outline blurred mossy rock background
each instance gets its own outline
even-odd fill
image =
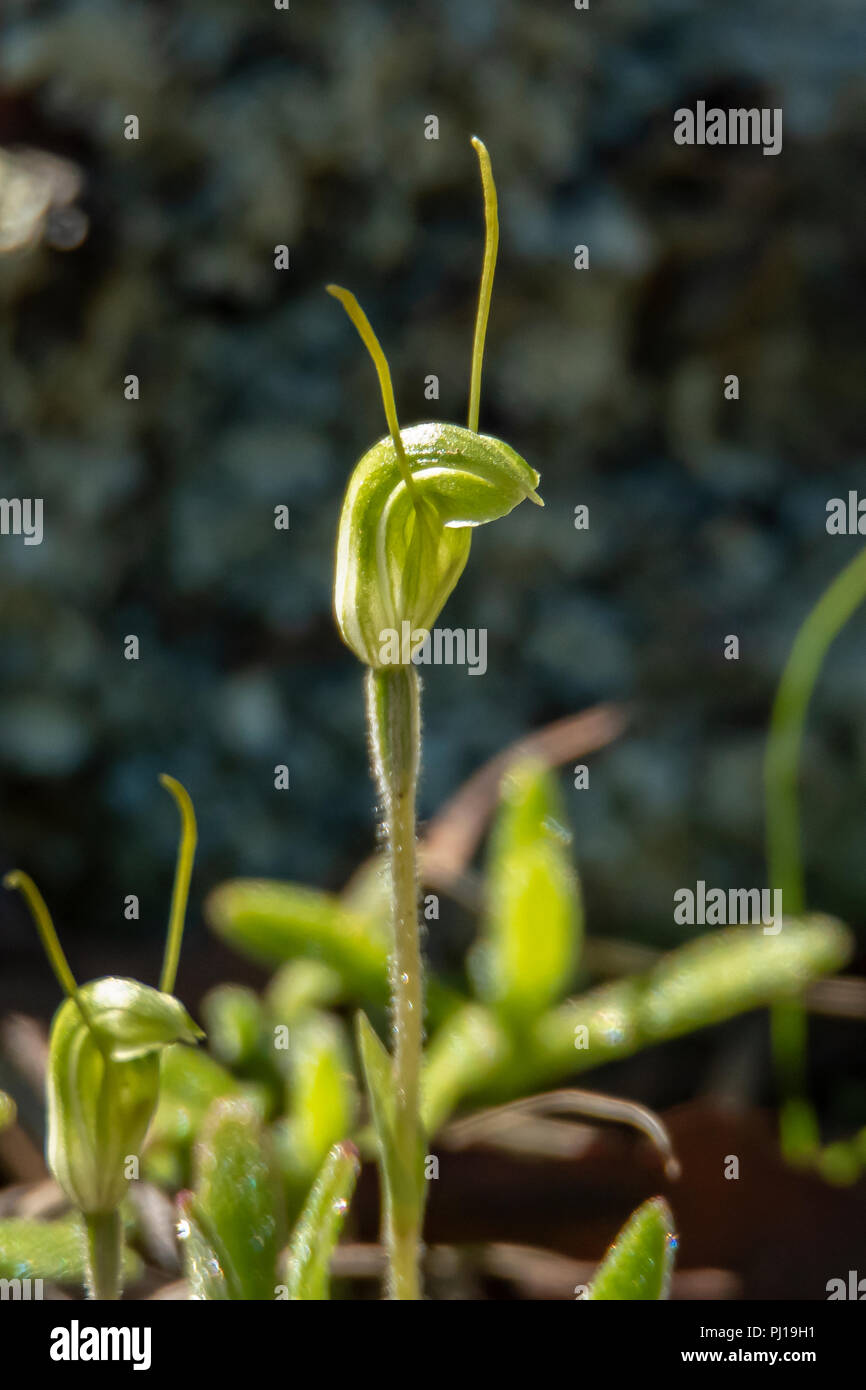
[[[143,4],[122,0],[7,0],[0,35],[0,146],[16,163],[0,170],[1,225],[25,228],[0,259],[0,442],[3,496],[44,498],[43,544],[0,536],[0,859],[33,872],[66,928],[137,948],[163,930],[176,825],[155,779],[166,769],[190,787],[201,824],[197,895],[230,874],[268,874],[338,885],[370,845],[373,793],[367,777],[359,667],[337,640],[329,607],[339,497],[356,459],[385,429],[371,365],[323,283],[334,279],[358,292],[391,358],[401,422],[464,418],[483,223],[472,132],[488,142],[499,188],[502,238],[482,397],[481,428],[506,439],[541,472],[546,511],[527,507],[475,539],[467,573],[445,614],[448,624],[489,630],[486,676],[444,666],[426,679],[425,815],[483,760],[529,728],[602,699],[633,702],[629,736],[591,761],[590,788],[568,796],[592,930],[676,943],[671,894],[699,878],[720,886],[763,884],[761,757],[771,697],[798,622],[859,541],[826,535],[825,503],[863,481],[863,143],[865,15],[845,0],[801,0],[570,4],[483,0],[412,7],[378,0],[276,8],[218,0]],[[862,822],[866,776],[866,618],[856,618],[833,652],[813,709],[804,764],[811,903],[857,923],[866,901]],[[782,107],[783,149],[676,146],[672,113],[700,100],[724,107]],[[3,902],[1,944],[42,971],[26,922]],[[126,895],[140,896],[142,922],[123,919]],[[274,790],[275,765],[289,766],[290,790]],[[727,635],[739,636],[739,661],[722,657]],[[726,375],[739,376],[739,400],[723,398]],[[589,269],[574,269],[576,245],[589,246]],[[123,659],[127,636],[139,637],[139,660]],[[278,505],[289,507],[289,530],[273,526]],[[274,268],[278,245],[289,247],[289,270]],[[589,530],[574,527],[578,505],[589,507]],[[429,376],[439,377],[439,400],[424,399]]]

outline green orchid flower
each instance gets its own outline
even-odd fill
[[[363,310],[351,292],[331,284],[327,291],[340,300],[368,350],[377,370],[389,432],[361,457],[351,477],[343,504],[338,532],[334,594],[335,617],[343,640],[369,668],[406,663],[427,635],[459,579],[468,558],[473,528],[503,517],[526,498],[543,506],[536,490],[540,476],[507,443],[478,432],[481,369],[498,242],[497,200],[489,156],[481,140],[471,140],[479,159],[485,203],[486,241],[472,359],[468,428],[436,421],[399,429],[388,361]],[[410,637],[395,657],[392,633]]]
[[[196,1043],[204,1034],[173,994],[196,841],[196,826],[193,805],[183,785],[167,775],[159,779],[174,797],[181,815],[181,833],[162,976],[158,991],[133,979],[106,977],[78,987],[59,941],[48,909],[32,878],[17,869],[5,876],[4,885],[23,892],[52,968],[67,996],[52,1021],[47,1078],[48,1108],[47,1158],[51,1171],[67,1196],[83,1214],[87,1233],[91,1296],[98,1298],[119,1298],[123,1230],[118,1212],[131,1176],[137,1176],[137,1161],[159,1098],[160,1056],[164,1048],[176,1042]]]

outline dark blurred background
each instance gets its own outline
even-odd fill
[[[0,258],[0,495],[45,498],[43,545],[0,537],[0,867],[24,866],[41,885],[80,973],[157,972],[173,867],[176,814],[156,775],[169,770],[191,789],[201,823],[186,979],[211,949],[199,913],[205,891],[229,875],[278,875],[338,888],[373,844],[373,796],[366,769],[360,667],[337,639],[330,612],[333,547],[341,494],[356,459],[384,430],[372,366],[324,283],[333,279],[356,290],[390,355],[401,422],[464,418],[483,221],[472,133],[488,142],[499,190],[502,237],[482,396],[481,429],[505,438],[541,472],[546,511],[527,506],[475,536],[469,566],[443,622],[489,629],[488,674],[436,667],[425,682],[426,750],[422,811],[428,816],[476,766],[527,730],[605,699],[631,703],[628,735],[591,760],[590,790],[565,790],[594,933],[673,945],[691,932],[672,923],[672,892],[701,878],[720,887],[764,884],[761,765],[770,700],[799,621],[859,543],[826,535],[825,502],[863,484],[865,12],[851,0],[680,0],[532,3],[456,0],[409,6],[378,0],[274,8],[268,1],[5,0],[0,47],[1,223],[12,245]],[[866,901],[863,800],[866,787],[866,616],[857,616],[833,650],[811,714],[803,780],[810,903],[862,926]],[[784,108],[783,153],[675,145],[673,110],[696,103]],[[56,993],[19,902],[0,896],[0,1006],[50,1008]],[[29,220],[25,172],[36,151],[59,157],[57,207]],[[140,896],[142,921],[124,921],[123,897]],[[291,790],[274,791],[274,764],[290,766]],[[740,636],[740,661],[723,660],[725,635]],[[740,401],[722,399],[726,374],[739,375]],[[589,244],[590,270],[573,269],[575,244]],[[291,508],[290,531],[273,529],[275,505]],[[125,635],[140,637],[139,662],[123,660]],[[126,374],[140,376],[140,400],[124,400]],[[440,401],[424,401],[424,378],[439,376]],[[590,506],[590,531],[572,526],[579,503]],[[277,244],[290,247],[290,270],[274,270]],[[139,141],[123,138],[126,115],[139,116]],[[439,141],[424,139],[426,115],[439,116]]]

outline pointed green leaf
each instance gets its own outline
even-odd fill
[[[282,1241],[284,1218],[278,1180],[267,1135],[256,1107],[246,1100],[219,1100],[213,1106],[196,1147],[196,1181],[191,1214],[205,1241],[213,1248],[231,1300],[269,1300],[274,1298],[277,1281],[277,1258]]]
[[[533,1028],[531,1046],[521,1057],[521,1086],[557,1079],[634,1052],[668,1038],[674,1038],[802,991],[810,982],[842,968],[854,950],[851,935],[841,923],[825,916],[809,916],[799,919],[786,919],[780,933],[773,935],[754,927],[731,927],[704,936],[666,955],[646,973],[604,985],[545,1014]]]
[[[390,875],[386,860],[375,854],[362,864],[354,873],[342,891],[340,900],[349,910],[373,921],[390,921]]]
[[[840,922],[826,916],[812,915],[798,919],[785,918],[777,934],[766,934],[762,928],[735,927],[703,937],[663,958],[649,974],[649,986],[641,1005],[641,1030],[648,1038],[670,1038],[776,999],[796,995],[812,980],[841,967],[850,957],[852,946],[850,934]]]
[[[372,1121],[376,1136],[378,1155],[386,1202],[395,1173],[399,1171],[399,1161],[395,1146],[395,1113],[393,1064],[390,1056],[364,1013],[359,1011],[356,1017],[356,1036]]]
[[[667,1300],[677,1241],[674,1231],[672,1212],[662,1197],[656,1197],[644,1203],[632,1216],[609,1249],[590,1286],[587,1298],[592,1301],[636,1301]]]
[[[280,1146],[287,1175],[305,1191],[320,1168],[332,1146],[354,1129],[357,1109],[357,1094],[352,1062],[342,1022],[332,1016],[318,1012],[307,1014],[292,1027],[289,1035],[288,1062],[289,1068],[287,1116],[280,1133]]]
[[[463,1098],[484,1087],[489,1077],[506,1062],[510,1051],[509,1041],[501,1023],[490,1010],[476,1004],[470,1004],[456,1012],[436,1031],[425,1054],[422,1084],[422,1120],[425,1132],[434,1135]]]
[[[211,894],[205,905],[205,914],[215,933],[243,954],[266,965],[309,964],[331,973],[319,976],[314,988],[321,997],[308,1000],[311,1004],[336,1002],[338,998],[356,999],[372,1007],[387,1005],[390,905],[387,867],[377,859],[368,872],[356,878],[343,898],[293,884],[254,880],[233,880],[222,885]],[[427,1015],[432,1021],[445,1017],[459,1002],[454,992],[433,978],[428,981]],[[276,1011],[279,1022],[291,1021],[282,1012],[282,1003]],[[301,1006],[288,996],[288,1007],[293,1011]],[[306,990],[311,980],[300,977]],[[276,980],[274,998],[278,998]]]
[[[418,1184],[423,1191],[423,1154],[422,1133],[419,1123],[415,1171],[413,1175],[405,1170],[398,1153],[395,1132],[395,1108],[393,1062],[364,1014],[360,1011],[356,1017],[358,1044],[377,1142],[378,1158],[383,1191],[386,1223],[390,1222],[394,1213],[408,1207],[414,1207],[418,1198]],[[409,1191],[410,1183],[417,1186]]]
[[[816,1166],[822,1177],[831,1185],[843,1187],[850,1186],[857,1182],[862,1172],[862,1165],[856,1140],[836,1141],[824,1147],[817,1156]]]
[[[364,1013],[359,1011],[356,1017],[356,1035],[372,1117],[380,1142],[387,1147],[392,1141],[394,1122],[393,1063],[390,1056]]]
[[[286,1273],[289,1296],[291,1300],[326,1300],[329,1296],[329,1276],[330,1262],[342,1228],[360,1168],[358,1152],[350,1142],[344,1142],[333,1146],[324,1163],[293,1233],[289,1248]]]
[[[228,1071],[203,1050],[194,1051],[175,1045],[166,1049],[162,1056],[160,1073],[159,1102],[149,1134],[149,1145],[166,1141],[173,1144],[190,1143],[199,1130],[210,1107],[216,1099],[239,1097],[244,1089]]]
[[[492,835],[487,878],[487,904],[483,937],[474,953],[473,969],[482,997],[515,1021],[531,1019],[565,993],[575,971],[582,934],[582,912],[578,884],[570,860],[571,837],[563,823],[563,813],[555,778],[544,765],[529,760],[508,772],[503,780],[500,809]]]
[[[330,1006],[340,1001],[342,994],[342,983],[338,972],[316,960],[297,959],[289,962],[278,969],[269,982],[264,996],[271,1023],[289,1026],[301,1015],[309,1010]]]
[[[248,1062],[254,1057],[262,1041],[265,1025],[264,1011],[258,996],[251,988],[226,983],[211,989],[202,1001],[201,1010],[207,1029],[209,1045],[217,1057],[227,1066],[236,1067]]]
[[[0,1132],[16,1123],[17,1113],[17,1109],[15,1101],[7,1092],[0,1090]]]
[[[193,1140],[199,1134],[209,1109],[218,1098],[244,1098],[252,1102],[265,1114],[271,1101],[269,1090],[257,1082],[236,1080],[229,1071],[204,1051],[178,1046],[165,1048],[161,1058],[158,1106],[149,1130],[143,1158],[143,1174],[147,1179],[168,1190],[174,1191],[191,1183],[190,1156]]]
[[[230,1297],[227,1282],[216,1252],[205,1236],[196,1218],[194,1197],[191,1192],[180,1193],[177,1200],[177,1236],[181,1245],[183,1272],[189,1286],[191,1299],[201,1301],[228,1301]]]

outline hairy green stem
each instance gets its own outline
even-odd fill
[[[389,1295],[393,1299],[412,1300],[420,1298],[419,1261],[423,1207],[423,1184],[421,1177],[420,1075],[423,1028],[423,985],[419,930],[415,808],[420,748],[419,681],[413,665],[369,670],[367,678],[367,707],[372,763],[380,795],[389,850],[393,936],[390,963],[393,1045],[394,1107],[394,1145],[396,1172],[382,1174],[385,1191],[385,1240],[389,1262]]]
[[[798,632],[780,682],[772,710],[765,763],[768,874],[771,888],[781,889],[784,916],[802,915],[805,905],[804,873],[801,854],[799,775],[805,720],[812,694],[829,647],[866,596],[866,548],[851,561],[818,600]],[[774,1006],[771,1012],[771,1035],[776,1071],[782,1099],[781,1125],[783,1150],[793,1159],[814,1151],[818,1143],[817,1121],[806,1097],[807,1018],[800,1002],[787,1000]]]
[[[121,1215],[118,1209],[109,1212],[85,1215],[88,1298],[98,1301],[114,1301],[120,1298],[122,1290],[122,1264],[123,1232]]]

